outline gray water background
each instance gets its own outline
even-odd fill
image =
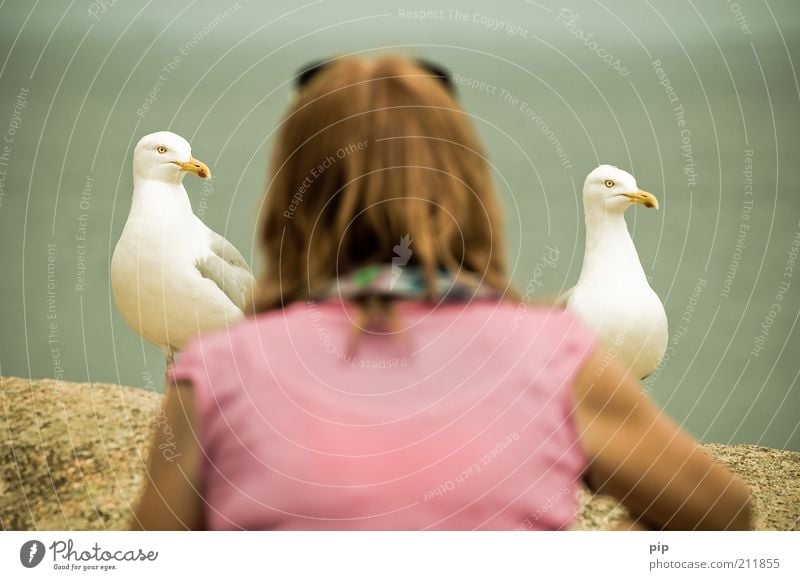
[[[191,139],[195,155],[213,167],[214,181],[185,180],[195,210],[207,224],[233,241],[257,269],[261,266],[253,247],[255,217],[267,179],[267,153],[290,94],[291,76],[303,63],[335,54],[400,52],[441,62],[458,74],[459,94],[488,150],[505,210],[510,259],[516,283],[534,299],[556,295],[576,282],[583,252],[581,185],[586,173],[602,161],[630,170],[663,204],[659,212],[636,207],[627,216],[643,264],[666,308],[671,328],[669,359],[647,385],[654,399],[701,440],[800,449],[800,342],[796,328],[800,311],[800,267],[794,262],[800,244],[798,34],[800,5],[792,1],[622,1],[403,3],[322,0],[308,3],[79,1],[67,2],[4,2],[0,8],[0,241],[2,245],[0,375],[119,383],[161,390],[164,357],[126,326],[112,304],[108,276],[109,260],[130,206],[132,145],[145,133],[168,128]]]

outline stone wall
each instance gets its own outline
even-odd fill
[[[150,429],[161,399],[159,394],[140,389],[114,385],[73,383],[59,381],[0,378],[0,400],[2,404],[2,436],[0,443],[0,530],[65,530],[124,529],[142,483],[149,445]],[[710,444],[705,446],[710,453],[738,474],[752,487],[755,504],[755,521],[757,529],[800,530],[800,453],[747,445],[730,446]],[[626,513],[611,498],[592,495],[583,490],[582,508],[574,529],[615,529]]]

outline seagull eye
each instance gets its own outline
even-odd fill
[[[161,154],[165,154],[167,152],[167,148],[165,146],[161,145],[156,148],[157,152]]]
[[[608,188],[612,188],[615,184],[613,180],[608,179],[604,181],[604,185]]]

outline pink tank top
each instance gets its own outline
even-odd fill
[[[435,306],[413,301],[398,302],[397,311],[405,331],[398,336],[363,333],[353,353],[347,354],[354,306],[340,303],[298,303],[245,320],[235,326],[196,338],[179,356],[170,377],[192,383],[195,398],[201,453],[201,487],[206,503],[206,525],[211,529],[337,530],[457,530],[564,529],[577,513],[576,490],[586,464],[572,417],[574,377],[594,345],[594,336],[568,311],[539,308],[518,309],[517,304],[484,300]]]

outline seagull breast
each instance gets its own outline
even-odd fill
[[[649,207],[659,207],[654,195],[639,190],[633,176],[613,166],[601,166],[588,175],[584,188],[584,207],[586,230],[585,252],[582,269],[577,285],[562,296],[561,301],[595,331],[608,350],[608,357],[618,359],[636,378],[644,378],[659,366],[664,357],[668,340],[668,324],[663,304],[648,282],[624,218],[624,211],[636,202]]]

